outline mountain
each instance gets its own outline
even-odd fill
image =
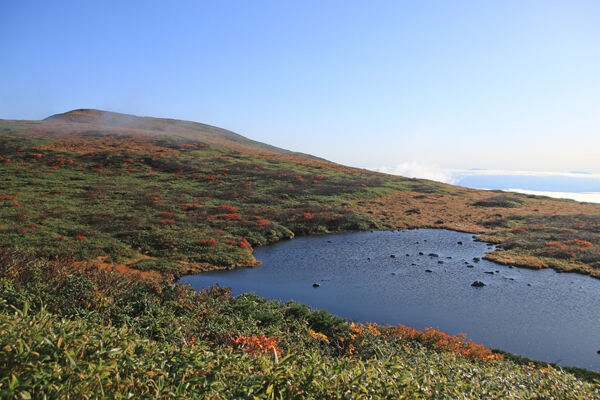
[[[443,228],[483,234],[478,238],[499,244],[486,258],[517,266],[572,271],[600,277],[600,205],[494,191],[485,191],[356,169],[256,142],[227,130],[193,122],[135,116],[95,110],[75,110],[39,121],[0,120],[0,393],[6,398],[173,398],[495,398],[499,397],[600,398],[597,372],[562,368],[491,351],[468,340],[431,329],[419,331],[403,326],[356,325],[335,316],[294,303],[280,304],[249,294],[231,298],[227,288],[214,287],[198,293],[174,280],[188,273],[257,265],[252,248],[301,235],[376,229]]]
[[[227,130],[195,122],[135,116],[98,110],[80,109],[49,117],[42,121],[0,121],[0,161],[5,177],[3,199],[19,196],[18,207],[8,208],[4,199],[4,226],[9,226],[16,215],[25,215],[23,223],[35,224],[29,228],[22,225],[0,232],[0,241],[4,246],[33,248],[44,257],[76,252],[81,262],[101,261],[131,269],[168,271],[177,275],[193,271],[255,264],[251,247],[302,234],[362,229],[443,228],[486,234],[485,239],[498,244],[501,248],[487,256],[495,261],[533,268],[551,268],[600,275],[599,238],[597,232],[600,205],[500,192],[476,190],[431,181],[406,178],[343,166],[312,156],[281,149],[249,139]],[[241,255],[231,251],[241,240],[248,244]],[[215,239],[218,243],[209,249],[196,241]],[[179,231],[170,246],[159,238],[172,236]],[[59,246],[47,238],[64,237],[65,241]],[[26,234],[15,234],[14,229],[30,229]],[[548,241],[560,242],[559,247],[545,245]],[[78,236],[86,236],[86,241],[73,240]]]
[[[169,134],[202,141],[209,144],[220,145],[230,148],[245,150],[259,150],[271,152],[278,154],[289,155],[321,160],[320,158],[305,154],[287,150],[252,140],[228,130],[200,123],[178,120],[147,117],[140,117],[131,115],[92,109],[77,109],[65,113],[53,115],[45,119],[44,129],[56,129],[63,134],[91,134],[99,130],[108,134],[154,136]]]

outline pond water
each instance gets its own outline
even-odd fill
[[[231,287],[234,295],[249,292],[272,299],[293,300],[357,321],[385,324],[403,324],[417,328],[433,327],[453,334],[464,332],[475,342],[539,360],[600,371],[600,280],[576,274],[561,274],[549,269],[539,271],[502,266],[485,260],[473,261],[493,249],[491,245],[477,241],[469,234],[437,229],[422,229],[392,232],[387,231],[352,233],[300,238],[256,249],[254,256],[264,264],[259,267],[207,273],[184,277],[180,281],[199,289],[217,284]],[[471,287],[474,280],[485,283],[485,287]]]

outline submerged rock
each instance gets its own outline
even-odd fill
[[[432,270],[428,269],[426,269],[425,272],[430,272],[428,273],[434,272]]]
[[[429,256],[432,257],[439,257],[439,255],[435,253],[429,253]]]
[[[458,245],[462,245],[464,243],[462,241],[458,241],[457,243]]]
[[[390,255],[391,258],[396,258],[396,255]]]
[[[492,271],[485,271],[484,273],[493,275],[495,273]]]
[[[315,288],[320,287],[320,284],[318,283],[313,283],[312,287],[313,286]]]
[[[486,286],[483,282],[479,281],[474,281],[471,285],[471,286],[476,287],[481,287]]]
[[[480,258],[478,257],[474,257],[473,260],[473,262],[479,262],[480,260]]]

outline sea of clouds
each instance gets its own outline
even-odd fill
[[[563,198],[586,202],[600,203],[600,173],[578,172],[534,171],[508,170],[472,169],[465,170],[444,168],[434,165],[411,161],[400,163],[392,167],[388,166],[369,168],[376,171],[413,178],[427,179],[452,184],[480,189],[497,189],[529,194],[547,196],[557,198]]]

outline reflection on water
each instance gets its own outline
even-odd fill
[[[453,334],[465,332],[472,341],[536,359],[600,370],[600,355],[596,354],[600,347],[600,280],[576,274],[560,274],[550,270],[537,271],[503,266],[484,260],[474,261],[492,248],[487,244],[474,241],[471,235],[447,230],[424,229],[398,232],[365,232],[300,238],[257,249],[254,256],[264,264],[260,267],[207,273],[180,279],[198,289],[216,284],[232,287],[234,294],[249,292],[272,299],[293,300],[357,321],[409,325],[420,329],[431,326]],[[470,286],[476,279],[487,285],[480,288]]]

